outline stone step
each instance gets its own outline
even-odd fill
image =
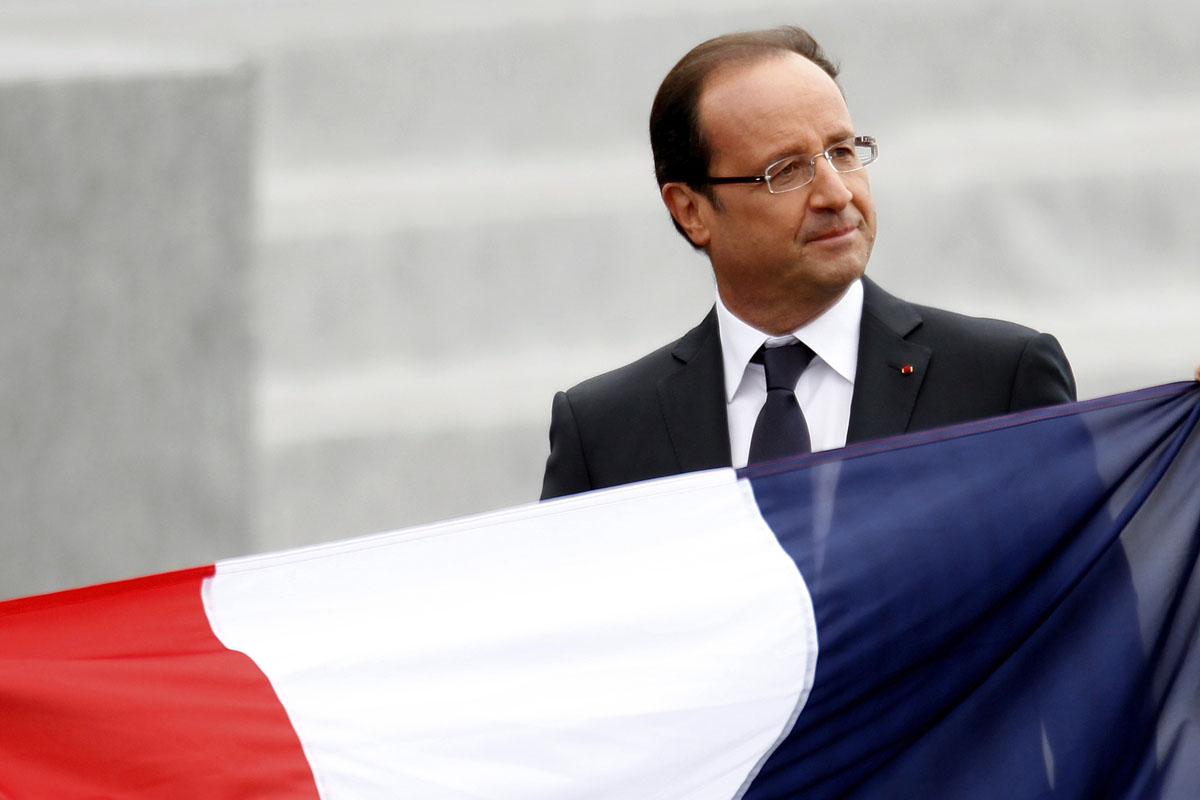
[[[227,48],[248,56],[260,67],[261,157],[269,162],[302,165],[318,160],[514,153],[627,146],[644,142],[646,113],[659,80],[688,47],[716,33],[793,21],[809,28],[844,65],[843,82],[861,124],[876,127],[920,115],[1008,107],[1029,112],[1070,104],[1113,105],[1199,90],[1192,32],[1200,28],[1200,5],[1164,2],[1133,5],[1121,0],[1096,0],[1083,13],[1071,2],[1009,2],[999,14],[994,6],[939,0],[915,2],[809,2],[801,9],[783,2],[747,2],[730,11],[727,0],[659,0],[651,6],[634,0],[591,4],[536,0],[499,4],[478,0],[408,3],[365,0],[335,4],[220,0],[175,0],[169,3],[111,0],[93,3],[49,2],[0,8],[0,28],[6,37],[54,36],[61,40],[94,39]]]
[[[707,262],[676,237],[664,212],[637,200],[630,210],[597,207],[564,195],[595,192],[591,185],[570,186],[570,179],[549,199],[560,202],[557,210],[508,217],[517,207],[546,198],[482,187],[477,191],[495,205],[493,219],[474,215],[468,206],[460,216],[451,197],[441,207],[433,196],[401,188],[379,203],[398,213],[412,204],[414,224],[386,220],[377,231],[356,230],[310,237],[298,234],[261,243],[258,262],[258,326],[263,360],[268,367],[315,368],[395,356],[442,358],[481,346],[500,354],[555,337],[568,342],[609,337],[658,339],[684,323],[671,309],[682,304],[689,320],[712,301],[711,277]],[[332,196],[320,206],[334,208],[353,202]],[[630,187],[612,184],[614,194]]]
[[[323,438],[264,449],[261,455],[257,484],[256,550],[276,550],[431,522],[535,501],[540,493],[542,471],[548,446],[544,421],[535,424],[482,427],[468,425],[451,429],[383,430],[358,438]]]
[[[1200,89],[1193,63],[1194,43],[1180,31],[1200,29],[1200,7],[1138,8],[1113,0],[1089,6],[1088,13],[1030,4],[1009,6],[999,20],[993,9],[975,4],[927,3],[927,13],[915,14],[909,4],[863,3],[849,12],[843,3],[814,3],[801,14],[765,3],[732,14],[713,2],[696,11],[598,18],[556,17],[534,24],[442,30],[393,31],[314,46],[303,42],[271,52],[265,62],[264,137],[270,156],[297,165],[314,158],[469,155],[480,149],[486,153],[537,153],[570,147],[586,150],[644,143],[649,105],[661,77],[688,48],[712,34],[799,16],[844,66],[843,83],[861,124],[880,126],[921,115],[1010,107],[1020,112],[1058,109],[1065,104],[1108,106]],[[897,57],[896,43],[921,42],[909,57]]]

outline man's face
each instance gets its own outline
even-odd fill
[[[721,297],[729,308],[752,324],[795,327],[831,305],[864,272],[874,241],[877,222],[866,170],[838,174],[823,157],[816,159],[814,180],[798,190],[772,195],[764,184],[734,184],[714,186],[716,205],[699,196],[696,212],[699,224],[692,238],[710,255]],[[787,155],[819,153],[856,133],[848,109],[834,81],[815,64],[793,52],[719,69],[705,84],[699,103],[700,120],[712,149],[709,173],[712,177],[761,175],[767,166]]]

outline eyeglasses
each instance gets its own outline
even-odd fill
[[[816,159],[823,156],[837,173],[855,172],[874,162],[878,156],[878,145],[874,136],[856,136],[832,145],[823,152],[812,156],[789,156],[770,164],[762,175],[741,177],[705,177],[703,182],[710,184],[765,183],[770,193],[783,193],[801,188],[814,180]]]

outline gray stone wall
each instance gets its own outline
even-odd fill
[[[27,46],[21,59],[0,64],[0,257],[4,284],[0,296],[0,596],[7,597],[210,561],[252,548],[251,353],[247,311],[248,287],[251,84],[249,69],[236,63],[141,52]]]

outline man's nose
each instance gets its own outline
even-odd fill
[[[827,158],[822,154],[816,157],[814,165],[814,175],[810,192],[810,203],[817,207],[840,208],[846,206],[853,197],[853,193],[848,188],[842,174],[833,169]]]

